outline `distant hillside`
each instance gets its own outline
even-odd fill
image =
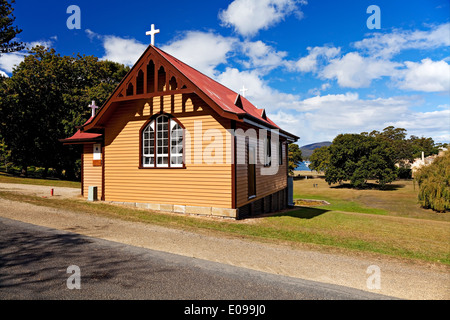
[[[303,159],[308,159],[312,154],[314,150],[323,146],[330,146],[332,143],[328,141],[323,142],[315,143],[299,147],[301,148],[302,154]]]

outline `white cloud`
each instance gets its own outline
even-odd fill
[[[384,99],[380,98],[372,99],[362,99],[356,92],[348,92],[344,94],[331,94],[323,96],[317,96],[299,101],[294,105],[292,105],[293,110],[285,109],[276,111],[268,116],[276,122],[279,121],[283,128],[303,138],[300,144],[306,144],[321,141],[331,140],[337,135],[341,133],[354,133],[369,132],[373,130],[381,130],[397,119],[410,119],[412,113],[410,108],[418,101],[417,97],[393,97]],[[407,127],[408,133],[411,128]]]
[[[250,99],[250,98],[257,97],[263,94],[268,88],[262,79],[261,75],[256,71],[241,71],[235,68],[228,67],[225,71],[219,74],[216,78],[216,80],[225,86],[239,93],[239,90],[244,86],[250,90],[246,93],[246,97]]]
[[[433,50],[438,48],[450,46],[450,23],[434,26],[425,31],[419,30],[394,30],[389,33],[373,33],[366,38],[352,44],[358,51],[350,52],[340,57],[340,48],[330,47],[320,47],[308,48],[309,54],[295,62],[286,62],[285,65],[289,66],[289,71],[311,72],[316,74],[321,79],[336,80],[340,87],[353,88],[368,88],[374,80],[385,78],[394,82],[399,89],[429,92],[440,92],[450,90],[450,75],[449,66],[445,59],[438,61],[433,61],[428,58],[420,62],[402,61],[392,61],[393,56],[405,50]],[[308,92],[317,94],[321,92],[317,87]]]
[[[96,33],[89,29],[86,29],[85,31],[89,39],[92,40],[96,38],[98,39],[102,39],[102,36]]]
[[[320,71],[320,77],[327,79],[337,79],[338,84],[342,87],[358,88],[369,87],[371,84],[372,80],[379,79],[385,76],[391,76],[397,74],[397,68],[403,66],[399,63],[386,60],[367,57],[362,57],[358,52],[351,52],[340,58],[332,59],[328,65],[324,69]]]
[[[136,63],[139,58],[147,48],[148,46],[141,43],[134,39],[129,39],[111,35],[101,35],[89,29],[84,30],[91,41],[95,39],[101,40],[105,51],[105,55],[100,60],[107,60],[123,64],[128,66],[132,66]]]
[[[126,39],[115,36],[103,36],[103,44],[105,51],[105,55],[101,59],[115,62],[130,66],[134,65],[142,54],[146,50],[148,46],[141,43],[134,39]]]
[[[21,52],[14,52],[12,53],[6,53],[1,55],[0,60],[0,71],[2,71],[8,74],[12,74],[13,68],[17,66],[23,61],[25,57],[25,53]]]
[[[29,50],[36,46],[43,46],[49,49],[53,44],[53,40],[39,40],[41,41],[36,41],[28,43],[25,43],[25,50],[20,51],[19,52],[5,53],[0,56],[0,73],[5,74],[12,74],[13,69],[21,63],[25,58],[28,53],[26,50]],[[51,39],[55,40],[56,36]]]
[[[261,41],[252,42],[248,41],[244,41],[241,45],[242,52],[249,58],[249,61],[244,61],[243,64],[246,68],[261,68],[267,72],[275,68],[285,65],[284,59],[287,55],[287,52],[281,51],[277,51],[272,47],[268,45]]]
[[[333,47],[329,47],[323,46],[325,47],[308,47],[309,54],[306,56],[301,58],[296,62],[294,64],[291,68],[302,72],[316,72],[318,68],[319,64],[319,59],[326,63],[332,58],[337,57],[340,53],[340,48]]]
[[[313,88],[309,90],[308,89],[308,94],[314,95],[316,96],[320,96],[321,92],[326,90],[330,88],[331,86],[331,84],[329,83],[323,83],[320,88]]]
[[[426,112],[411,113],[398,120],[393,120],[385,124],[397,127],[407,128],[408,134],[420,137],[433,137],[434,142],[449,143],[450,141],[450,107],[445,110],[441,110]]]
[[[53,45],[53,41],[51,40],[39,40],[41,41],[36,41],[28,43],[24,46],[26,46],[26,49],[31,49],[36,46],[42,46],[47,48],[51,48]],[[54,37],[51,38],[54,39]]]
[[[268,116],[276,123],[284,129],[302,138],[298,144],[302,145],[322,141],[331,141],[340,133],[353,133],[370,132],[375,129],[380,131],[389,126],[393,126],[406,129],[409,135],[432,137],[437,142],[450,142],[450,133],[448,129],[450,125],[450,107],[441,106],[444,110],[425,112],[416,112],[412,109],[423,102],[418,96],[398,96],[387,98],[362,99],[356,92],[348,92],[344,94],[333,94],[322,96],[318,96],[298,101],[289,108],[268,111]]]
[[[307,4],[306,0],[235,0],[229,5],[227,9],[223,10],[219,13],[219,18],[222,22],[224,26],[232,27],[240,34],[244,36],[251,36],[256,34],[259,30],[268,28],[276,24],[281,21],[287,16],[291,14],[296,14],[298,18],[302,18],[303,14],[299,8],[300,4]]]
[[[450,92],[450,65],[444,61],[433,61],[427,58],[418,63],[407,61],[405,63],[407,69],[402,71],[403,79],[399,81],[398,86],[403,89],[430,92]]]
[[[447,133],[447,135],[450,135],[449,129],[450,127],[450,108],[445,110],[441,110],[426,112],[422,112],[412,113],[402,119],[398,120],[394,120],[386,124],[391,125],[397,127],[408,128],[416,132],[421,132],[423,135],[428,136],[433,132],[437,131],[438,132],[442,131]]]
[[[423,113],[411,111],[413,107],[423,102],[419,96],[399,96],[387,98],[361,98],[357,92],[349,92],[342,94],[330,94],[322,96],[318,95],[310,98],[304,99],[297,95],[289,94],[272,89],[257,70],[241,71],[235,68],[228,68],[215,79],[238,93],[244,84],[249,90],[245,95],[257,108],[265,108],[269,117],[282,128],[301,137],[300,144],[304,144],[327,140],[331,140],[340,133],[358,133],[366,131],[381,130],[402,118],[406,122],[396,124],[404,125],[410,134],[417,134],[422,133],[427,137],[427,131],[420,128],[420,118],[428,116]],[[432,131],[441,134],[446,128],[444,118],[434,122],[436,129]],[[329,89],[330,84],[325,82],[317,91]],[[430,125],[434,121],[429,120]]]
[[[425,50],[426,49],[433,49],[450,46],[450,23],[444,23],[446,24],[437,25],[426,31],[418,30],[393,30],[393,32],[384,34],[379,32],[371,34],[370,37],[364,39],[353,44],[355,48],[359,49],[373,57],[382,57],[386,59],[390,58],[404,50],[411,49]]]
[[[226,63],[228,56],[232,51],[237,42],[236,38],[226,37],[209,32],[208,33],[197,31],[190,31],[185,34],[183,38],[175,40],[164,46],[161,49],[176,57],[182,61],[202,72],[209,76],[212,76],[217,73],[216,68],[218,65]]]

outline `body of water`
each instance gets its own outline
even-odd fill
[[[299,163],[298,162],[298,167],[294,170],[297,171],[311,171],[311,169],[309,169],[310,161],[304,161]]]

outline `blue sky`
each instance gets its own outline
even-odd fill
[[[394,1],[378,0],[308,0],[162,1],[76,1],[18,1],[15,5],[16,24],[24,31],[17,37],[31,46],[41,44],[54,48],[62,55],[84,54],[132,65],[151,41],[145,34],[153,23],[162,32],[156,36],[155,45],[238,92],[244,85],[248,90],[245,96],[259,108],[265,108],[268,116],[285,129],[301,137],[300,145],[333,139],[337,134],[381,130],[389,125],[405,128],[410,135],[431,137],[437,142],[450,142],[450,9],[448,0],[398,0]],[[26,51],[0,56],[0,71],[11,76],[12,68],[23,59]],[[69,29],[66,23],[71,14],[66,13],[70,4],[80,7],[81,29]],[[366,11],[371,4],[380,7],[380,29],[369,29],[366,22],[373,14]]]

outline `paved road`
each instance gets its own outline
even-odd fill
[[[340,299],[386,299],[387,297],[355,289],[255,271],[243,268],[136,247],[119,243],[29,224],[0,217],[0,300],[23,299],[56,299],[60,300],[71,299],[81,300],[88,299],[123,299],[214,300],[261,300]],[[67,273],[67,268],[73,264],[80,268],[81,290],[67,288],[67,280],[72,274]]]

